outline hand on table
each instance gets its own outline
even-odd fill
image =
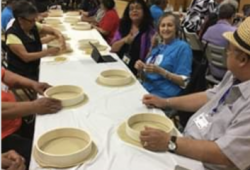
[[[170,135],[165,132],[161,130],[148,127],[145,127],[145,130],[141,131],[140,136],[141,143],[143,146],[145,148],[152,151],[164,151],[168,150],[168,144],[170,136]]]
[[[142,100],[143,104],[144,104],[148,107],[153,107],[162,108],[166,108],[167,104],[167,103],[166,99],[158,97],[159,96],[150,95],[152,94],[146,94],[148,95],[144,95]]]
[[[34,112],[38,114],[46,114],[55,113],[61,110],[62,109],[62,105],[60,100],[55,99],[51,98],[40,98],[34,101],[33,102],[34,108]]]

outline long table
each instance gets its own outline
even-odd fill
[[[172,154],[168,152],[162,153],[155,153],[126,143],[120,140],[116,132],[118,126],[130,116],[139,113],[147,113],[164,114],[160,109],[148,109],[142,102],[142,96],[148,93],[137,80],[131,85],[120,87],[116,87],[112,88],[99,85],[96,80],[101,71],[108,69],[120,69],[129,70],[116,54],[110,54],[119,61],[118,62],[97,64],[89,55],[78,49],[78,40],[83,39],[95,38],[99,40],[102,45],[107,45],[101,35],[94,29],[86,31],[80,31],[72,30],[70,24],[64,23],[67,29],[67,33],[71,39],[69,42],[74,51],[64,56],[68,59],[64,62],[55,62],[53,57],[47,57],[42,59],[40,67],[40,81],[49,83],[53,85],[76,85],[82,87],[88,97],[88,101],[83,105],[79,107],[68,109],[64,109],[57,114],[43,115],[38,115],[36,119],[34,139],[33,146],[40,136],[46,132],[53,129],[65,127],[71,127],[83,129],[89,132],[98,149],[98,154],[94,159],[84,164],[74,167],[68,169],[73,170],[160,170],[174,170],[177,164],[193,170],[202,170],[204,169],[201,163],[196,161]],[[36,162],[32,155],[30,167],[31,170],[38,170],[43,169]],[[109,49],[103,53],[108,53]]]

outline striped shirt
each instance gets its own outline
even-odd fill
[[[205,21],[205,17],[209,15],[210,13],[215,12],[217,8],[217,3],[214,1],[216,0],[193,0],[188,10],[186,17],[183,19],[182,26],[186,28],[188,31],[192,32],[196,32],[200,30],[201,26],[204,22]]]

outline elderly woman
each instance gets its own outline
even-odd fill
[[[43,50],[42,45],[39,34],[49,34],[53,35],[58,38],[62,45],[62,48],[65,48],[65,42],[63,37],[61,33],[53,28],[42,25],[36,22],[36,17],[37,19],[38,13],[36,7],[29,2],[25,1],[20,1],[15,4],[13,9],[13,13],[15,18],[13,25],[7,30],[6,34],[7,54],[8,69],[16,73],[34,80],[38,80],[39,72],[40,58],[55,54],[59,52],[60,48],[51,48]]]
[[[93,27],[102,34],[106,41],[110,44],[112,40],[119,25],[119,17],[115,9],[114,10],[115,4],[114,0],[102,0],[101,3],[100,7],[104,12],[103,16],[99,22],[95,25],[94,23],[93,26]]]
[[[136,75],[138,71],[134,67],[135,62],[139,59],[144,61],[151,45],[151,39],[156,31],[153,28],[153,20],[149,10],[144,0],[131,0],[128,4],[124,12],[124,14],[121,20],[119,29],[118,29],[112,42],[112,52],[116,52],[123,60],[128,66],[132,72]]]
[[[187,43],[179,39],[178,40],[179,24],[179,18],[171,13],[165,13],[159,20],[158,30],[159,38],[161,39],[161,43],[154,47],[145,62],[138,60],[135,65],[135,68],[144,74],[145,80],[142,85],[151,93],[161,97],[168,97],[175,96],[179,95],[186,83],[191,72],[192,58],[192,54],[191,49]]]

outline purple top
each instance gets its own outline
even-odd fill
[[[203,38],[202,39],[211,43],[212,44],[217,45],[222,47],[226,47],[228,43],[228,41],[223,37],[223,33],[230,31],[230,32],[234,32],[236,29],[236,27],[232,26],[230,23],[224,20],[219,20],[216,24],[208,28],[208,29],[203,36]]]
[[[155,33],[156,32],[155,29],[152,28],[150,29],[149,30],[142,34],[141,38],[140,53],[140,58],[143,62],[144,61],[147,55],[151,45],[151,39]],[[117,30],[111,43],[112,44],[117,41],[123,38],[120,33],[119,30]]]

